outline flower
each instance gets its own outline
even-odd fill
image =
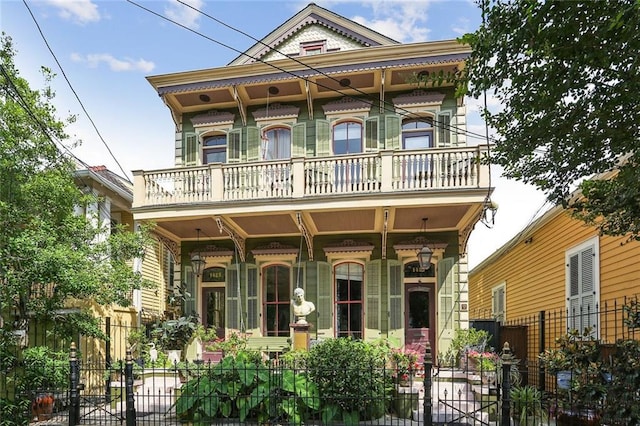
[[[481,352],[473,349],[467,352],[467,358],[473,361],[477,367],[478,370],[483,371],[491,371],[495,370],[498,362],[499,357],[495,352],[485,351]]]
[[[399,380],[409,380],[419,368],[418,361],[418,352],[411,349],[402,348],[398,349],[392,349],[391,354],[391,360],[393,371],[393,377]]]

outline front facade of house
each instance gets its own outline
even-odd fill
[[[619,330],[622,320],[611,320],[615,305],[638,296],[640,277],[640,241],[628,241],[626,237],[599,236],[597,229],[571,217],[570,213],[558,206],[551,209],[471,271],[469,277],[469,301],[471,318],[494,318],[505,324],[527,317],[537,317],[540,312],[559,312],[561,316],[555,322],[559,325],[549,328],[545,337],[549,343],[569,329],[583,330],[590,327],[594,336],[604,340],[614,340],[620,337]],[[547,315],[547,321],[556,319]]]
[[[165,244],[179,261],[174,276],[174,287],[186,285],[186,310],[196,312],[206,326],[217,328],[220,337],[236,330],[256,336],[287,336],[291,333],[293,289],[301,287],[317,309],[309,317],[313,339],[346,336],[369,340],[387,337],[407,345],[424,345],[428,339],[435,350],[445,351],[456,327],[465,327],[468,321],[466,244],[469,234],[483,213],[489,193],[488,168],[478,162],[485,148],[466,145],[466,107],[450,85],[419,87],[415,77],[460,70],[471,51],[453,40],[404,45],[311,3],[227,66],[148,78],[171,112],[176,127],[175,142],[175,168],[134,172],[133,218],[154,223]],[[434,252],[429,269],[419,268],[416,253],[425,245]],[[195,254],[206,261],[202,273],[195,274],[190,260]]]

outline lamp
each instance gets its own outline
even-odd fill
[[[433,254],[432,249],[426,244],[417,251],[417,256],[419,264],[421,270],[428,270],[431,265],[431,258]],[[426,222],[429,218],[422,218],[422,226],[421,231],[426,234]]]
[[[196,275],[196,276],[200,276],[201,273],[204,266],[206,262],[205,261],[200,254],[199,251],[196,251],[191,254],[191,265],[193,270]],[[196,228],[197,234],[197,240],[199,243],[199,238],[200,228]]]

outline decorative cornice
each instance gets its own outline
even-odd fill
[[[432,249],[440,249],[444,250],[448,245],[447,243],[429,241],[426,237],[422,236],[418,236],[412,240],[401,242],[393,246],[394,250],[398,251],[402,251],[411,250],[416,251],[420,249],[426,245]]]
[[[278,242],[272,242],[267,245],[256,248],[250,251],[254,256],[261,255],[297,255],[299,249],[295,247],[288,245],[284,245]]]
[[[328,245],[324,247],[324,253],[342,253],[365,252],[370,252],[376,247],[372,244],[364,242],[358,242],[351,239],[347,239],[340,243],[336,244]]]
[[[233,256],[234,251],[226,247],[219,247],[215,245],[209,245],[200,250],[196,250],[200,255],[206,258],[210,258],[223,257]]]
[[[325,114],[329,114],[348,111],[351,112],[366,112],[370,111],[372,104],[370,101],[359,100],[348,97],[344,97],[339,100],[327,103],[322,106]]]
[[[404,107],[412,105],[441,105],[445,97],[445,94],[438,92],[429,92],[422,90],[415,90],[413,92],[395,97],[392,99],[394,106],[399,107]]]
[[[231,112],[219,111],[210,111],[203,114],[195,115],[190,121],[195,127],[208,125],[233,124],[235,119],[235,115]]]
[[[279,103],[275,103],[267,107],[256,110],[252,114],[256,121],[269,119],[276,118],[298,118],[300,108],[296,106],[292,105],[284,105]]]

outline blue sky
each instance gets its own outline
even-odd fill
[[[29,81],[32,88],[42,87],[43,80],[39,73],[40,66],[50,67],[58,76],[53,85],[57,95],[54,103],[60,117],[77,114],[77,122],[67,129],[73,140],[82,140],[81,145],[72,149],[74,154],[89,165],[105,165],[115,172],[131,177],[130,171],[173,167],[174,126],[169,111],[146,80],[145,76],[224,66],[255,42],[175,1],[108,0],[26,0],[28,7],[20,0],[3,0],[0,4],[0,26],[13,40],[18,53],[15,60],[21,75]],[[480,11],[471,0],[432,0],[412,1],[364,0],[328,1],[316,0],[315,3],[404,43],[455,38],[476,28],[480,22]],[[498,169],[493,167],[493,183],[496,188],[493,198],[500,206],[495,225],[492,230],[479,223],[471,236],[469,251],[469,265],[474,266],[523,228],[542,204],[543,196],[529,187],[500,178]],[[226,1],[182,0],[217,19],[254,37],[260,39],[307,5],[309,1]],[[32,17],[30,11],[74,89],[106,144],[100,138],[63,76]],[[476,111],[477,101],[469,100],[469,130],[484,135],[484,126]],[[233,48],[224,47],[138,7],[133,2]]]

